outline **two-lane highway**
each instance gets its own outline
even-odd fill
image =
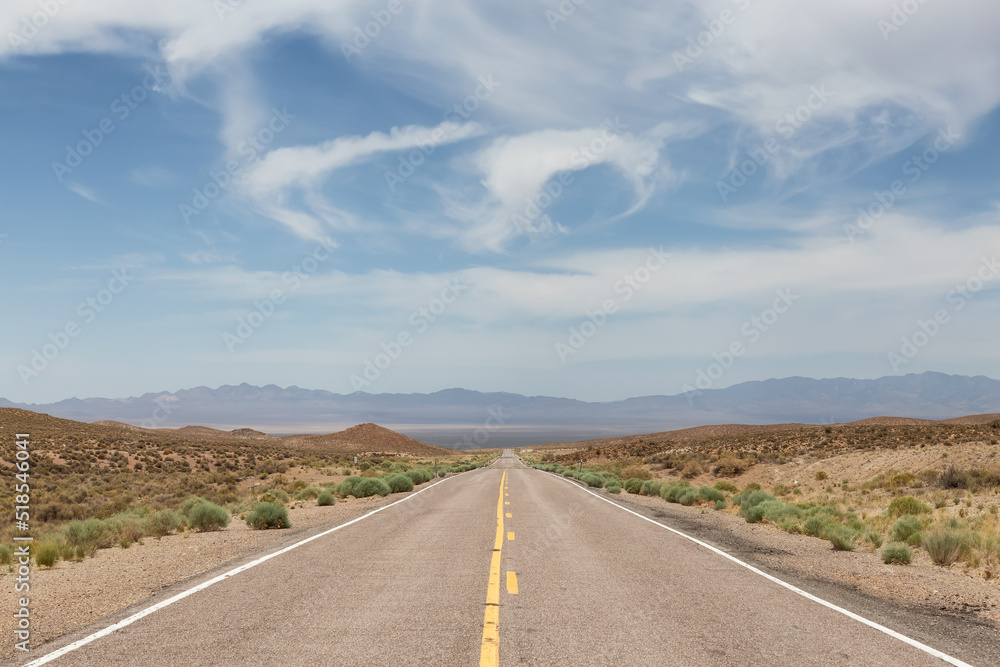
[[[213,572],[104,623],[44,646],[15,664],[96,665],[496,665],[655,665],[670,664],[753,665],[901,664],[914,665],[964,664],[901,636],[895,636],[769,579],[742,564],[622,508],[565,479],[525,467],[509,450],[490,467],[442,480],[390,506],[233,573]],[[160,606],[140,618],[134,616],[154,603]],[[124,627],[105,629],[117,620]]]

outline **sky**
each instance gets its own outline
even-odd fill
[[[1000,319],[997,149],[1000,145],[1000,5],[982,0],[845,0],[835,3],[745,0],[666,2],[395,0],[183,0],[148,4],[119,0],[11,0],[0,5],[0,254],[4,323],[0,330],[0,397],[33,403],[249,382],[349,392],[431,392],[451,387],[598,400],[726,387],[739,382],[789,376],[868,378],[927,371],[1000,377],[996,328]]]

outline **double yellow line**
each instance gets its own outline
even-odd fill
[[[504,506],[505,489],[508,471],[504,471],[501,481],[497,509],[497,524],[495,542],[491,560],[489,581],[485,611],[481,649],[480,667],[494,667],[498,666],[499,650],[499,609],[501,552],[504,538]]]

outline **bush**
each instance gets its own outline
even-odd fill
[[[226,509],[208,501],[203,501],[194,505],[188,512],[188,522],[191,528],[199,532],[206,532],[218,530],[227,527],[231,518],[229,513]]]
[[[597,474],[591,473],[586,473],[579,478],[590,487],[601,488],[604,486],[604,478]]]
[[[697,497],[704,501],[713,502],[724,500],[725,496],[721,490],[704,486],[702,486],[697,493]]]
[[[637,478],[641,481],[652,479],[652,473],[648,470],[640,466],[628,466],[622,472],[621,477],[625,479]]]
[[[814,479],[817,481],[822,481],[827,479],[828,477],[827,473],[823,471],[817,471],[815,474]]]
[[[715,510],[722,510],[726,509],[726,504],[724,500],[720,500],[715,502]]]
[[[898,519],[892,526],[889,539],[893,542],[908,542],[912,544],[919,544],[921,533],[923,527],[920,519],[912,515],[904,515]]]
[[[723,492],[730,493],[734,494],[738,492],[738,488],[730,482],[724,480],[720,480],[715,484],[713,488]]]
[[[740,475],[750,467],[750,461],[728,454],[721,457],[715,464],[712,469],[714,474],[718,476],[729,477]]]
[[[942,473],[938,478],[937,482],[942,488],[949,489],[964,489],[968,487],[968,473],[957,469],[952,465]]]
[[[170,534],[179,528],[182,523],[181,517],[174,511],[169,509],[165,509],[148,516],[145,521],[145,529],[148,534],[155,537],[161,537]]]
[[[622,487],[618,483],[614,482],[610,482],[604,487],[608,492],[613,494],[617,494],[621,493]]]
[[[433,472],[422,468],[412,470],[405,473],[413,481],[414,485],[424,484],[434,478]]]
[[[376,495],[385,496],[392,492],[386,481],[380,478],[361,478],[361,481],[355,486],[353,494],[356,498],[361,498]]]
[[[827,526],[832,523],[828,516],[821,514],[816,514],[806,519],[802,526],[802,530],[803,534],[813,537],[817,537],[821,538],[825,537]]]
[[[624,485],[625,490],[629,493],[639,494],[643,483],[643,480],[637,477],[627,478]]]
[[[957,561],[962,548],[964,535],[960,530],[949,528],[937,528],[923,534],[921,544],[936,565],[947,566]]]
[[[838,524],[832,524],[827,527],[825,535],[836,550],[851,551],[855,548],[856,544],[857,534],[851,529],[846,526]]]
[[[180,503],[177,510],[183,517],[187,518],[191,509],[197,504],[203,502],[207,502],[207,500],[198,496],[190,496]]]
[[[414,482],[408,474],[398,473],[392,473],[383,478],[385,484],[387,484],[391,492],[395,493],[400,492],[408,492],[413,490],[414,486]]]
[[[317,504],[320,506],[331,506],[335,504],[335,500],[333,494],[328,491],[324,491],[318,495]]]
[[[308,500],[317,498],[320,494],[320,490],[314,486],[308,486],[295,493],[294,498],[297,500]]]
[[[281,529],[290,527],[290,523],[287,509],[279,503],[263,502],[257,504],[251,512],[247,515],[245,520],[248,526],[256,530],[273,529]]]
[[[681,472],[682,477],[688,479],[692,479],[702,474],[703,471],[701,465],[695,460],[689,460],[684,466]]]
[[[754,482],[747,484],[744,488],[744,492],[749,492],[757,490],[761,490],[761,484]]]
[[[670,483],[662,484],[660,490],[660,495],[666,502],[678,503],[681,501],[681,497],[693,488],[688,482],[682,483]]]
[[[59,558],[60,549],[58,545],[52,542],[45,541],[38,544],[35,553],[35,560],[37,565],[48,568],[53,567],[55,563]]]
[[[655,496],[660,495],[661,483],[653,480],[647,480],[642,483],[639,491],[640,495],[651,496]]]
[[[931,507],[919,501],[912,496],[901,496],[893,499],[890,503],[887,512],[890,517],[899,517],[905,515],[914,515],[928,513],[931,511]]]
[[[894,542],[887,545],[881,553],[884,564],[890,564],[896,563],[901,564],[909,564],[912,559],[912,550],[905,544],[898,542]]]

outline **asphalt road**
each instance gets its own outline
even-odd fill
[[[168,603],[170,598],[231,570],[232,565],[169,589],[154,600],[35,650],[14,665],[43,660],[61,648],[72,648],[47,665],[669,665],[694,664],[713,665],[946,665],[946,661],[782,586],[704,547],[628,512],[563,479],[525,467],[508,451],[491,468],[450,477],[381,511]],[[156,603],[166,606],[88,643],[87,637]],[[954,656],[955,645],[944,634],[936,646]],[[970,649],[965,657],[984,655]]]

